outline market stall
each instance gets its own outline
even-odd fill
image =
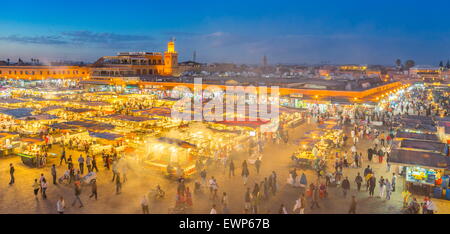
[[[406,188],[412,193],[429,196],[432,195],[439,198],[443,197],[442,178],[446,171],[450,169],[450,158],[438,153],[411,150],[399,149],[393,149],[390,154],[389,163],[393,165],[397,165],[401,167],[401,171],[405,174],[406,180]],[[444,187],[448,188],[448,182]]]

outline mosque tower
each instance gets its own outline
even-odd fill
[[[178,54],[175,50],[175,38],[172,39],[172,40],[168,42],[167,49],[167,50],[164,54],[164,73],[167,75],[173,75],[176,71],[178,67]]]

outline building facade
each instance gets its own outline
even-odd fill
[[[0,66],[0,77],[7,79],[33,80],[56,79],[84,79],[89,77],[90,70],[89,67],[81,66],[42,66],[36,65],[30,66]]]

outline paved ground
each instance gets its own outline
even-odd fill
[[[74,198],[74,193],[72,185],[57,185],[49,184],[47,200],[43,200],[40,196],[36,199],[33,194],[32,184],[35,178],[39,178],[40,173],[44,173],[47,179],[51,181],[50,167],[35,169],[24,166],[19,157],[0,158],[0,213],[56,213],[56,202],[60,195],[65,198],[67,207],[66,213],[141,213],[140,203],[142,196],[158,184],[166,191],[166,198],[151,202],[150,213],[168,213],[170,208],[174,206],[175,200],[176,182],[166,178],[159,173],[149,170],[131,162],[132,170],[129,171],[128,180],[123,186],[122,194],[116,195],[111,171],[106,171],[99,162],[98,185],[99,200],[88,199],[90,192],[90,186],[84,186],[81,198],[84,204],[83,208],[74,207],[70,206]],[[275,170],[278,176],[279,192],[261,205],[259,209],[260,213],[277,213],[281,204],[284,203],[290,213],[298,196],[302,192],[300,188],[293,188],[285,183],[292,165],[290,157],[297,147],[290,141],[288,144],[267,144],[263,156],[261,172],[257,175],[254,166],[250,164],[250,177],[248,183],[252,190],[255,182],[259,182]],[[398,178],[397,189],[392,195],[391,200],[387,201],[383,198],[369,198],[367,191],[356,192],[356,186],[353,182],[357,172],[363,172],[362,168],[344,168],[344,176],[348,176],[351,182],[351,194],[356,195],[358,203],[357,213],[400,213],[402,204],[401,191],[403,187],[402,179]],[[212,175],[216,176],[219,186],[219,196],[225,191],[229,195],[230,213],[242,213],[244,205],[244,193],[246,188],[240,175],[240,164],[247,154],[234,154],[236,169],[236,177],[229,179],[222,168],[213,166],[208,169],[208,179]],[[307,207],[304,213],[347,213],[350,202],[350,196],[344,198],[339,188],[329,188],[329,197],[319,202],[321,208],[312,210]],[[193,194],[193,207],[188,213],[208,213],[212,205],[220,202],[210,200],[207,188],[203,194]],[[296,139],[304,136],[305,132],[316,128],[316,124],[304,124],[290,131],[290,140]],[[386,164],[370,162],[375,171],[378,179],[381,174],[390,179],[392,174],[386,172]],[[450,201],[434,199],[438,209],[438,213],[450,213]],[[16,170],[16,182],[13,186],[9,186],[9,163],[14,163]],[[367,147],[372,143],[364,139],[357,148],[366,159]],[[304,170],[309,183],[317,178],[312,170]],[[59,178],[66,168],[64,164],[58,168]],[[78,152],[67,152],[73,155],[75,161],[79,154]],[[187,184],[193,191],[193,180],[189,180]],[[363,162],[363,169],[367,166],[367,162]],[[374,193],[378,195],[378,185]],[[55,158],[49,164],[56,162]],[[297,170],[298,175],[303,171]],[[53,149],[58,153],[59,149]],[[221,210],[219,205],[219,214]]]

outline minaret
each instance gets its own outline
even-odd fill
[[[267,62],[267,57],[265,54],[263,57],[262,64],[264,68],[267,67],[268,61]]]
[[[164,54],[164,74],[167,75],[173,75],[173,74],[176,70],[178,66],[178,54],[175,50],[175,38],[172,39],[172,40],[168,42],[167,49],[167,50]]]

